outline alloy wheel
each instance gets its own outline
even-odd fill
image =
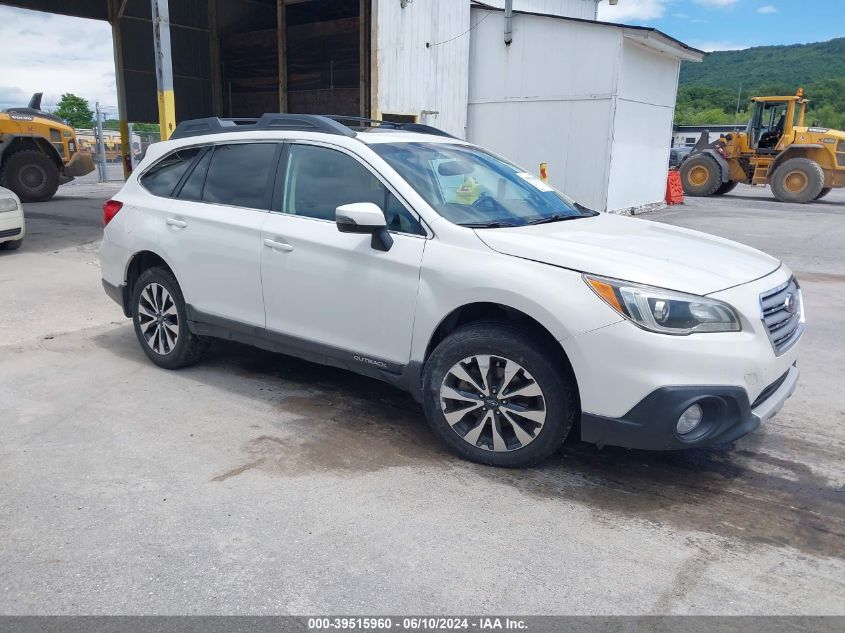
[[[139,326],[147,345],[158,354],[166,355],[172,352],[177,343],[179,335],[179,319],[177,309],[172,297],[165,287],[157,283],[149,283],[140,294],[138,308]]]
[[[537,438],[546,420],[546,401],[541,387],[526,369],[514,361],[503,357],[492,355],[474,355],[459,361],[446,373],[440,388],[441,409],[448,424],[466,442],[477,448],[498,452],[509,452],[525,447]]]

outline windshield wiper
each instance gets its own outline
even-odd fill
[[[526,225],[535,225],[563,221],[578,219],[589,216],[578,215],[572,216],[561,214],[555,214],[550,216],[541,218],[527,222]]]
[[[464,223],[459,223],[459,225],[463,227],[480,229],[493,228],[502,228],[519,226],[513,223],[498,221],[492,221],[488,222]]]

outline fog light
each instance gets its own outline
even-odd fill
[[[684,435],[689,433],[696,429],[702,421],[703,415],[703,411],[700,405],[696,404],[693,404],[682,413],[678,420],[676,428],[679,435]]]

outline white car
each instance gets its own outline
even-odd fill
[[[503,158],[426,126],[397,123],[350,128],[329,117],[268,114],[251,124],[209,118],[179,124],[172,140],[152,145],[139,168],[104,209],[105,232],[100,252],[104,288],[133,321],[142,350],[158,366],[175,369],[198,361],[211,337],[231,339],[371,376],[407,390],[420,401],[433,431],[462,457],[496,466],[525,466],[550,456],[574,428],[586,442],[662,451],[729,442],[752,431],[776,413],[795,388],[797,344],[805,327],[801,292],[790,270],[778,260],[746,246],[694,231],[590,211]]]
[[[19,197],[8,189],[0,186],[0,250],[11,250],[18,249],[22,245],[25,234],[25,220],[22,206]]]

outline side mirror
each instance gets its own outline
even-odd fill
[[[371,246],[375,249],[386,252],[393,246],[393,240],[386,227],[386,220],[383,212],[376,204],[366,202],[343,205],[336,208],[336,224],[339,231],[345,233],[372,234]]]

